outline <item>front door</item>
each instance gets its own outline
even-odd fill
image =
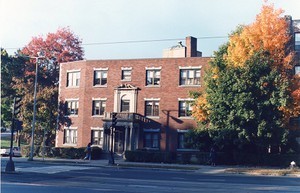
[[[116,129],[115,132],[115,139],[114,152],[118,154],[122,154],[124,151],[124,142],[125,134],[123,128],[122,130],[120,129]]]

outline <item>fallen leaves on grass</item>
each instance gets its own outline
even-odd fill
[[[296,176],[300,176],[300,170],[299,168],[293,169],[271,169],[253,168],[229,168],[224,171],[227,173],[245,174],[254,175],[262,175],[279,176],[284,176],[289,175]]]

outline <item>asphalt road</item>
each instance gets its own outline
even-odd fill
[[[197,171],[175,170],[140,168],[97,167],[93,167],[82,164],[67,163],[59,164],[52,164],[41,162],[18,162],[18,158],[15,159],[16,172],[11,174],[2,172],[1,177],[1,193],[57,193],[81,193],[108,192],[118,193],[131,192],[186,193],[203,192],[207,193],[212,192],[216,193],[221,192],[241,193],[276,192],[288,193],[291,192],[299,192],[300,188],[300,178],[288,177],[255,176],[239,175],[204,174]],[[1,159],[1,171],[5,170],[6,158]]]

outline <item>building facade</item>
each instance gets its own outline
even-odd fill
[[[181,42],[176,46],[163,51],[163,58],[151,59],[107,60],[88,60],[64,63],[61,64],[60,71],[59,102],[64,109],[65,124],[57,130],[56,141],[56,147],[84,147],[90,142],[106,151],[112,150],[120,154],[127,150],[146,149],[165,151],[179,151],[186,150],[184,146],[184,134],[190,129],[196,127],[196,123],[191,116],[191,104],[193,100],[189,95],[189,91],[201,91],[203,87],[203,79],[204,71],[211,59],[207,57],[201,57],[202,53],[197,50],[197,39],[193,37],[186,37],[186,47]],[[290,28],[292,50],[296,52],[296,64],[294,70],[295,75],[300,77],[300,20],[293,20],[287,15]],[[295,129],[299,129],[300,119],[297,115],[291,119],[291,124]]]
[[[195,127],[196,123],[191,116],[191,104],[193,100],[189,95],[189,91],[200,91],[203,87],[203,79],[204,71],[211,59],[207,57],[199,57],[202,53],[197,51],[197,39],[192,37],[186,37],[186,47],[181,44],[163,52],[166,58],[154,59],[105,60],[90,60],[62,63],[60,69],[59,101],[64,110],[64,117],[67,121],[57,132],[56,147],[84,147],[90,142],[106,151],[112,150],[120,154],[127,150],[146,149],[165,151],[175,151],[184,150],[184,134],[190,129]]]

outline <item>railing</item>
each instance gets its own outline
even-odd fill
[[[116,112],[116,117],[118,121],[140,121],[146,123],[151,121],[146,117],[136,113],[132,113],[118,112],[117,114]],[[104,118],[102,119],[107,120],[111,120],[112,118],[112,113],[114,112],[105,112],[104,114]]]
[[[116,116],[117,120],[128,121],[134,121],[135,119],[135,113],[129,113],[119,112],[121,113],[116,113]],[[112,119],[112,113],[114,112],[105,112],[104,115],[104,119],[108,120]]]

